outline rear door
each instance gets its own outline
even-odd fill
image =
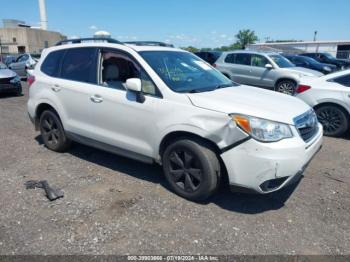
[[[239,83],[243,84],[252,85],[254,84],[254,80],[251,75],[252,71],[251,64],[251,54],[243,53],[237,53],[234,55],[234,59],[233,63],[231,60],[231,72],[234,77],[234,79],[233,80]]]
[[[51,91],[57,96],[65,116],[65,129],[69,132],[93,139],[95,132],[94,127],[95,127],[93,118],[91,112],[91,98],[97,83],[97,54],[98,49],[93,47],[86,47],[82,48],[77,48],[67,49],[63,57],[58,78],[53,78],[50,84]]]

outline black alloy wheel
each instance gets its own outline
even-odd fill
[[[316,109],[316,113],[319,121],[323,126],[324,132],[325,135],[330,136],[340,136],[344,134],[348,129],[348,117],[344,111],[340,108],[336,106],[330,105],[325,105],[327,106],[322,106]]]
[[[162,157],[163,167],[164,173],[167,180],[172,189],[179,195],[193,201],[200,201],[204,200],[214,193],[219,184],[220,178],[220,164],[217,156],[213,149],[212,149],[202,141],[198,141],[187,139],[181,139],[174,142],[166,148]]]
[[[66,150],[70,145],[70,141],[66,136],[63,127],[59,118],[54,112],[50,111],[45,111],[41,114],[40,121],[40,129],[43,141],[46,146],[50,149],[57,152],[62,152]]]

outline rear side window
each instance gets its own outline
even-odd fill
[[[228,54],[225,59],[226,64],[227,63],[231,63],[234,64],[235,62],[235,54]]]
[[[48,75],[53,77],[57,77],[59,74],[60,66],[65,50],[58,50],[60,51],[55,51],[50,53],[45,59],[41,67],[41,71]]]
[[[236,54],[235,61],[236,64],[246,65],[250,66],[251,64],[251,55],[249,54]]]
[[[340,77],[334,79],[333,81],[345,86],[350,87],[350,74]]]
[[[61,78],[76,81],[90,83],[97,83],[97,48],[73,48],[67,50],[62,63],[61,74]]]

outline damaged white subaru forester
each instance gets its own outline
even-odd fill
[[[81,143],[124,156],[149,163],[158,163],[162,165],[166,179],[171,187],[178,195],[194,201],[205,200],[217,189],[223,176],[227,176],[231,188],[266,193],[278,190],[295,181],[300,177],[308,163],[321,147],[323,130],[311,108],[302,101],[290,96],[234,83],[196,56],[183,50],[167,47],[142,44],[124,44],[112,39],[75,39],[61,42],[54,46],[43,51],[42,57],[28,81],[30,85],[28,107],[29,116],[41,134],[46,147],[59,153],[67,150],[72,140]]]

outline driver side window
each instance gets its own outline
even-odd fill
[[[140,78],[141,80],[143,93],[155,96],[161,95],[153,82],[142,68],[129,56],[123,52],[119,52],[115,50],[106,50],[101,53],[100,81],[99,81],[102,86],[109,88],[122,90],[126,90],[126,80],[130,78]]]

